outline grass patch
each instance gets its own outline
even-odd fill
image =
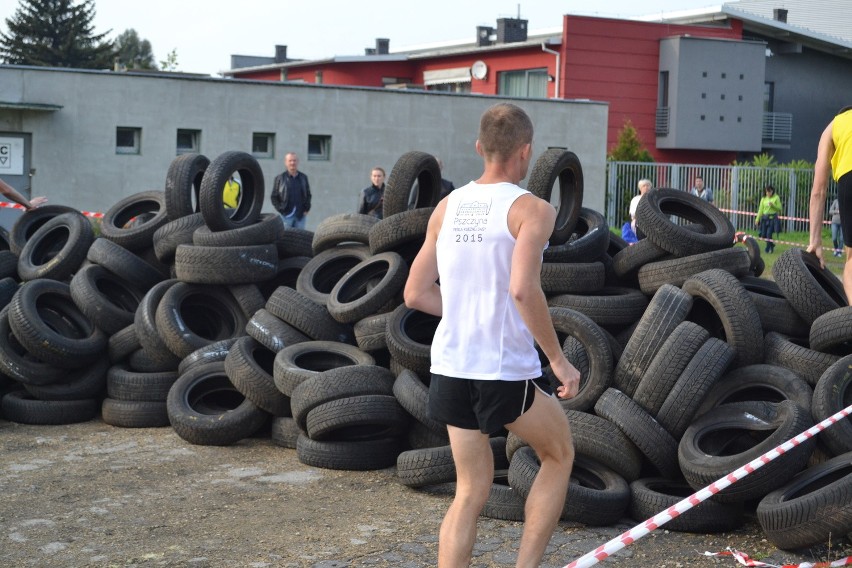
[[[809,241],[809,234],[805,232],[783,232],[776,235],[774,240],[776,244],[773,253],[768,254],[764,252],[766,242],[758,238],[758,230],[746,230],[745,233],[755,238],[761,245],[761,255],[766,267],[762,276],[771,278],[772,268],[776,260],[782,253],[791,248],[797,248],[806,249]],[[826,267],[841,278],[845,262],[845,256],[835,258],[832,254],[833,246],[829,231],[823,231],[823,250]]]

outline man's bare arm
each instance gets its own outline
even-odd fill
[[[510,292],[520,315],[550,363],[551,369],[562,384],[556,391],[561,398],[570,398],[576,395],[579,389],[579,372],[565,357],[554,328],[540,280],[542,261],[542,253],[553,229],[557,213],[549,203],[530,195],[519,198],[510,210],[509,219],[510,229],[517,238],[512,260],[510,283]]]
[[[404,291],[404,300],[407,307],[437,316],[442,316],[442,301],[440,289],[437,283],[438,276],[436,244],[446,208],[446,201],[442,201],[436,208],[430,218],[424,243],[412,264]]]
[[[823,132],[820,138],[814,172],[814,179],[809,204],[810,237],[807,252],[811,252],[817,256],[823,269],[824,263],[822,247],[822,236],[824,209],[829,179],[831,172],[831,157],[834,152],[834,145],[832,135],[833,120]]]
[[[36,208],[48,200],[44,197],[33,198],[32,201],[28,200],[16,190],[4,181],[0,179],[0,194],[13,201],[23,206],[28,210]]]

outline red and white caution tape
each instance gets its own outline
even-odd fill
[[[756,218],[757,213],[748,211],[740,211],[731,209],[727,209],[719,208],[719,211],[727,213],[734,213],[740,215],[755,216]],[[778,219],[783,220],[789,220],[801,222],[808,222],[811,221],[807,218],[800,218],[781,215],[778,215]],[[823,224],[831,225],[831,222],[827,220],[823,220]]]
[[[816,563],[806,562],[799,564],[790,564],[778,565],[766,563],[752,559],[746,554],[734,549],[729,548],[724,551],[715,553],[705,552],[704,556],[731,556],[738,561],[740,565],[755,567],[782,568],[831,568],[852,565],[852,556],[847,557],[833,561],[819,562]]]
[[[20,204],[11,202],[4,202],[0,201],[0,207],[7,208],[11,208],[16,209],[25,210],[24,206]],[[82,214],[89,217],[99,218],[103,218],[103,213],[97,212],[81,211]]]
[[[639,539],[690,509],[773,460],[798,446],[832,425],[848,417],[852,412],[852,404],[807,430],[714,482],[651,518],[637,525],[624,533],[567,565],[563,568],[583,568],[592,566]]]

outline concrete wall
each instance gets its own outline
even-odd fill
[[[283,170],[283,156],[294,150],[301,158],[300,169],[310,177],[314,204],[306,226],[310,230],[329,215],[354,211],[359,191],[369,184],[370,169],[378,164],[390,172],[398,157],[409,150],[423,150],[444,159],[444,175],[458,186],[478,177],[483,166],[474,149],[480,114],[489,106],[506,98],[477,95],[446,95],[407,91],[152,75],[0,66],[0,132],[32,133],[32,195],[46,195],[52,203],[64,203],[83,210],[104,211],[122,197],[141,191],[163,188],[168,166],[176,155],[176,129],[201,130],[200,151],[211,159],[230,149],[250,152],[253,132],[275,133],[274,158],[259,159],[266,181],[266,211],[272,210],[268,197],[274,176]],[[563,147],[577,153],[585,176],[584,206],[604,211],[607,104],[601,102],[523,99],[515,101],[531,115],[535,126],[534,159],[549,147]],[[140,155],[116,155],[116,127],[142,128]],[[332,136],[330,161],[309,161],[307,156],[308,134]],[[63,107],[54,113],[12,109],[10,103],[49,104]]]

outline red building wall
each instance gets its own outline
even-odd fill
[[[655,122],[658,90],[659,43],[662,38],[689,34],[702,37],[742,39],[741,22],[735,21],[732,26],[677,25],[566,15],[563,19],[563,29],[561,89],[562,97],[608,101],[610,105],[608,131],[608,147],[613,148],[626,120],[631,121],[644,145],[658,162],[693,162],[726,164],[735,159],[737,153],[682,150],[656,150]]]
[[[431,59],[418,59],[413,61],[416,65],[416,75],[422,81],[424,71],[461,67],[470,68],[475,61],[480,60],[484,61],[488,67],[487,76],[482,80],[471,78],[471,92],[490,95],[497,95],[499,83],[498,75],[502,72],[542,68],[546,68],[549,75],[555,76],[556,70],[556,57],[543,51],[539,46],[529,46],[517,49],[484,51],[477,53],[454,56],[444,56]],[[548,83],[548,98],[554,97],[555,83]],[[549,49],[558,50],[559,46],[548,46]]]

